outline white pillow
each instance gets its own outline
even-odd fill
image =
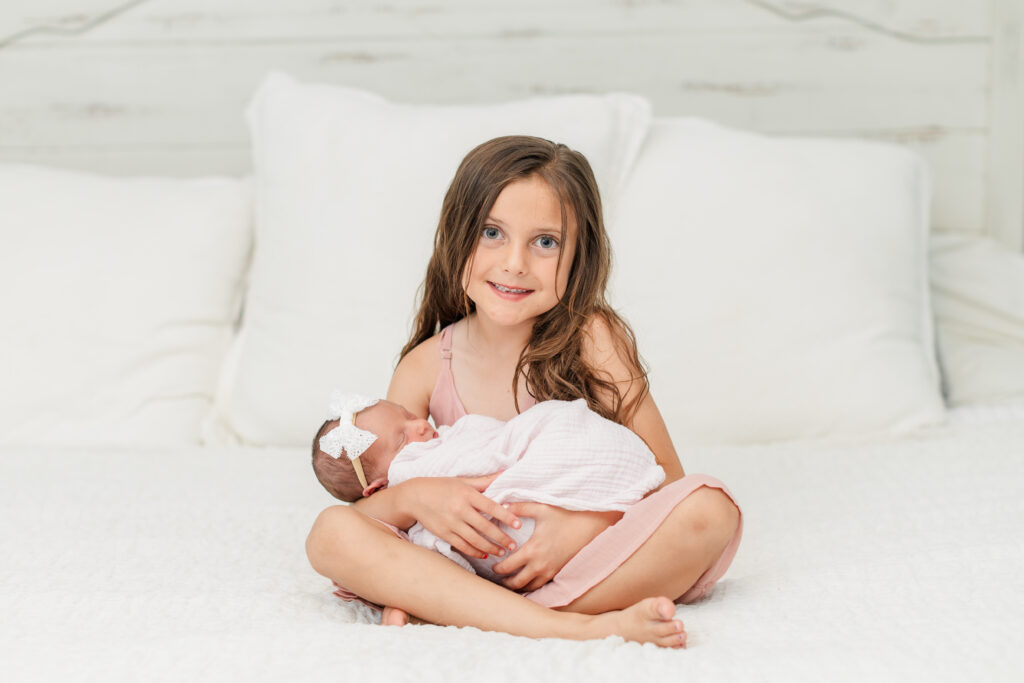
[[[897,147],[866,142],[772,137],[725,128],[696,118],[656,121],[620,200],[619,219],[611,234],[616,258],[614,300],[636,328],[641,354],[650,362],[652,391],[677,444],[744,443],[909,430],[942,420],[944,412],[934,354],[926,273],[926,245],[929,195],[926,168],[916,155]]]
[[[425,273],[443,197],[460,161],[475,145],[508,133],[534,135],[564,143],[586,155],[600,183],[606,206],[624,179],[647,131],[650,115],[647,100],[626,94],[565,96],[489,105],[441,106],[395,104],[367,92],[320,84],[301,84],[277,72],[263,82],[249,110],[256,185],[256,247],[241,336],[234,347],[222,387],[218,423],[246,444],[308,444],[324,413],[327,398],[334,387],[382,396],[410,330],[416,293]],[[211,439],[224,435],[216,428],[208,432]]]
[[[249,190],[242,181],[227,179],[122,179],[21,165],[0,165],[0,326],[0,444],[194,444],[200,441],[202,421],[212,405],[219,370],[239,311],[242,283],[251,242]]]
[[[950,405],[1011,402],[1024,400],[1024,255],[991,240],[971,236],[935,235],[931,243],[931,280],[940,357],[947,400]]]

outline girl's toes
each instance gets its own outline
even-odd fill
[[[657,644],[662,647],[670,648],[681,649],[686,647],[686,639],[684,634],[674,634],[670,635],[667,635],[657,640]]]
[[[674,603],[667,598],[663,597],[657,597],[653,598],[649,598],[645,606],[649,616],[652,620],[668,620],[673,618],[675,614],[675,608]]]
[[[667,647],[680,648],[685,648],[687,644],[687,635],[680,622],[674,622],[678,625],[678,629],[664,636],[662,640]]]
[[[686,634],[682,623],[678,620],[673,620],[671,621],[667,621],[657,625],[656,632],[659,636],[666,636],[664,637]]]

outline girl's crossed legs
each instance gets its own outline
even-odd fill
[[[714,564],[738,532],[739,511],[727,494],[717,488],[701,487],[677,504],[640,547],[610,574],[569,604],[552,610],[518,594],[469,573],[438,554],[402,540],[385,525],[350,507],[337,506],[326,509],[317,519],[307,541],[307,553],[314,570],[372,602],[389,605],[438,624],[467,626],[531,637],[586,639],[617,635],[629,640],[677,648],[686,644],[682,623],[674,619],[675,609],[671,599],[682,595]]]

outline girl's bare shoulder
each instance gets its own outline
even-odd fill
[[[432,391],[441,368],[440,347],[440,334],[436,334],[413,348],[398,364],[393,374],[387,394],[387,399],[404,406],[416,415],[426,416]]]
[[[603,367],[610,363],[621,363],[628,360],[627,356],[634,350],[632,337],[619,319],[610,316],[601,311],[597,311],[591,315],[583,325],[582,351],[585,359],[592,367]]]

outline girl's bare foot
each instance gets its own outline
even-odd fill
[[[407,612],[396,607],[385,606],[382,612],[381,625],[398,626],[403,626],[409,623],[410,618]]]
[[[421,625],[430,623],[411,615],[407,612],[399,608],[395,607],[385,606],[382,612],[381,625],[399,626],[403,626],[410,623]]]
[[[675,605],[666,597],[646,598],[624,610],[596,615],[589,623],[589,628],[593,629],[591,637],[605,637],[609,635],[618,635],[627,640],[643,643],[650,642],[662,647],[685,648],[687,636],[681,621],[675,619]]]

